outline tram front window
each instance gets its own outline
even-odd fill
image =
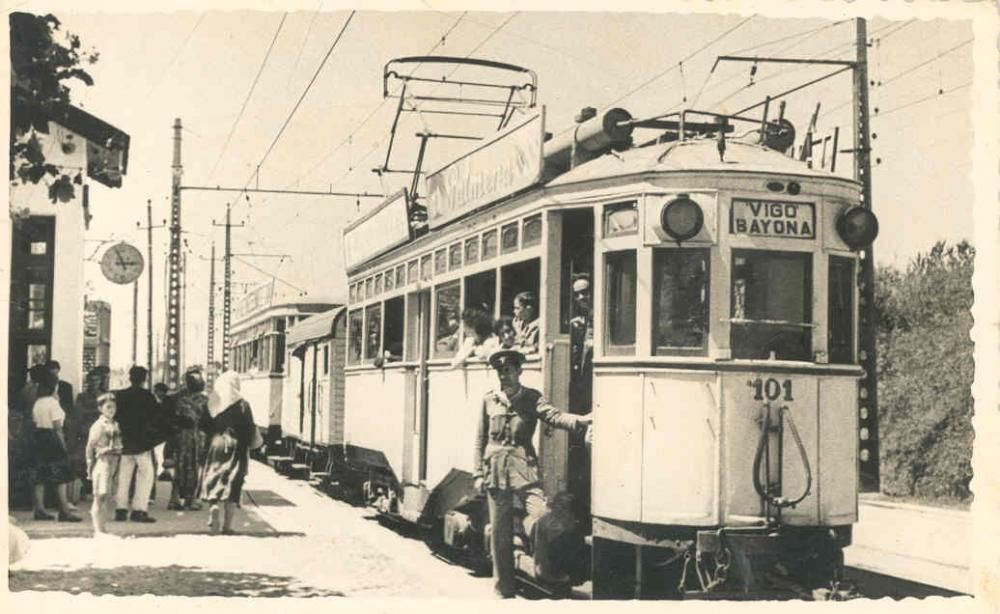
[[[654,252],[653,269],[654,293],[653,313],[654,325],[653,347],[655,355],[704,355],[707,351],[708,330],[709,272],[709,251],[704,249],[659,249]]]
[[[606,285],[607,341],[605,351],[609,354],[634,354],[636,333],[636,252],[628,251],[606,253]]]
[[[812,315],[811,304],[811,254],[805,253],[750,250],[733,250],[732,273],[731,349],[733,358],[791,360],[804,361],[811,360]]]

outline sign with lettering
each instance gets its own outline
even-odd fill
[[[358,219],[348,224],[344,231],[344,264],[348,270],[379,254],[408,241],[411,237],[409,219],[407,190],[403,189],[390,197]]]
[[[432,229],[488,204],[532,185],[540,180],[543,166],[542,149],[544,138],[544,110],[503,132],[426,177],[428,224]]]
[[[251,314],[260,309],[271,306],[274,301],[274,280],[264,282],[264,283],[244,294],[234,306],[232,311],[234,319],[240,319]]]
[[[733,198],[730,214],[730,234],[767,237],[810,239],[815,238],[815,203],[788,202],[767,200]]]

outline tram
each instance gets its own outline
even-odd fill
[[[230,350],[232,368],[239,374],[242,394],[254,410],[254,418],[268,448],[272,450],[281,437],[283,391],[286,378],[286,331],[295,324],[317,313],[335,307],[335,303],[320,301],[275,301],[273,284],[268,283],[247,294],[235,307]]]
[[[858,507],[859,254],[877,235],[877,219],[860,202],[860,184],[788,156],[795,133],[789,122],[754,119],[749,133],[736,137],[733,127],[745,118],[688,111],[641,122],[619,108],[598,114],[589,109],[571,130],[547,139],[543,111],[518,122],[426,178],[426,232],[416,235],[410,222],[415,204],[404,189],[344,230],[348,285],[344,437],[351,448],[379,460],[363,465],[359,493],[385,517],[418,524],[449,550],[488,557],[486,504],[472,486],[474,439],[483,394],[497,384],[483,360],[453,366],[460,312],[471,305],[497,316],[511,315],[514,295],[529,290],[538,297],[539,348],[529,351],[521,380],[567,412],[594,415],[591,445],[544,426],[536,433],[543,484],[548,501],[569,500],[574,519],[560,534],[561,566],[570,583],[592,582],[593,597],[809,597],[835,589]],[[588,326],[586,381],[574,374],[573,320]],[[570,290],[580,275],[591,279],[592,309],[583,315]],[[516,567],[532,582],[534,569],[530,537],[515,553]],[[656,130],[655,136],[636,145],[634,132]]]

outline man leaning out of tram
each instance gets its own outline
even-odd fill
[[[550,535],[559,532],[561,523],[555,518],[546,517],[547,505],[540,483],[537,457],[532,441],[538,419],[555,428],[574,431],[588,427],[592,416],[562,413],[546,401],[539,391],[521,385],[520,378],[524,355],[517,350],[505,349],[493,353],[488,359],[498,376],[498,386],[484,395],[475,444],[474,475],[476,488],[487,493],[491,529],[490,542],[496,593],[503,598],[513,597],[515,591],[513,550],[514,532],[513,506],[515,497],[522,503],[525,510],[522,535],[534,537],[535,576],[550,581],[562,581],[547,559]]]

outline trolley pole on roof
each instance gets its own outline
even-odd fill
[[[859,314],[860,350],[859,361],[865,373],[859,388],[859,458],[860,490],[866,492],[880,490],[876,347],[877,325],[874,310],[874,287],[875,281],[873,249],[870,244],[864,249],[860,273]],[[854,147],[855,177],[861,184],[861,205],[872,210],[872,193],[867,56],[867,31],[865,18],[856,18],[856,62],[854,71],[853,104],[855,111]]]

